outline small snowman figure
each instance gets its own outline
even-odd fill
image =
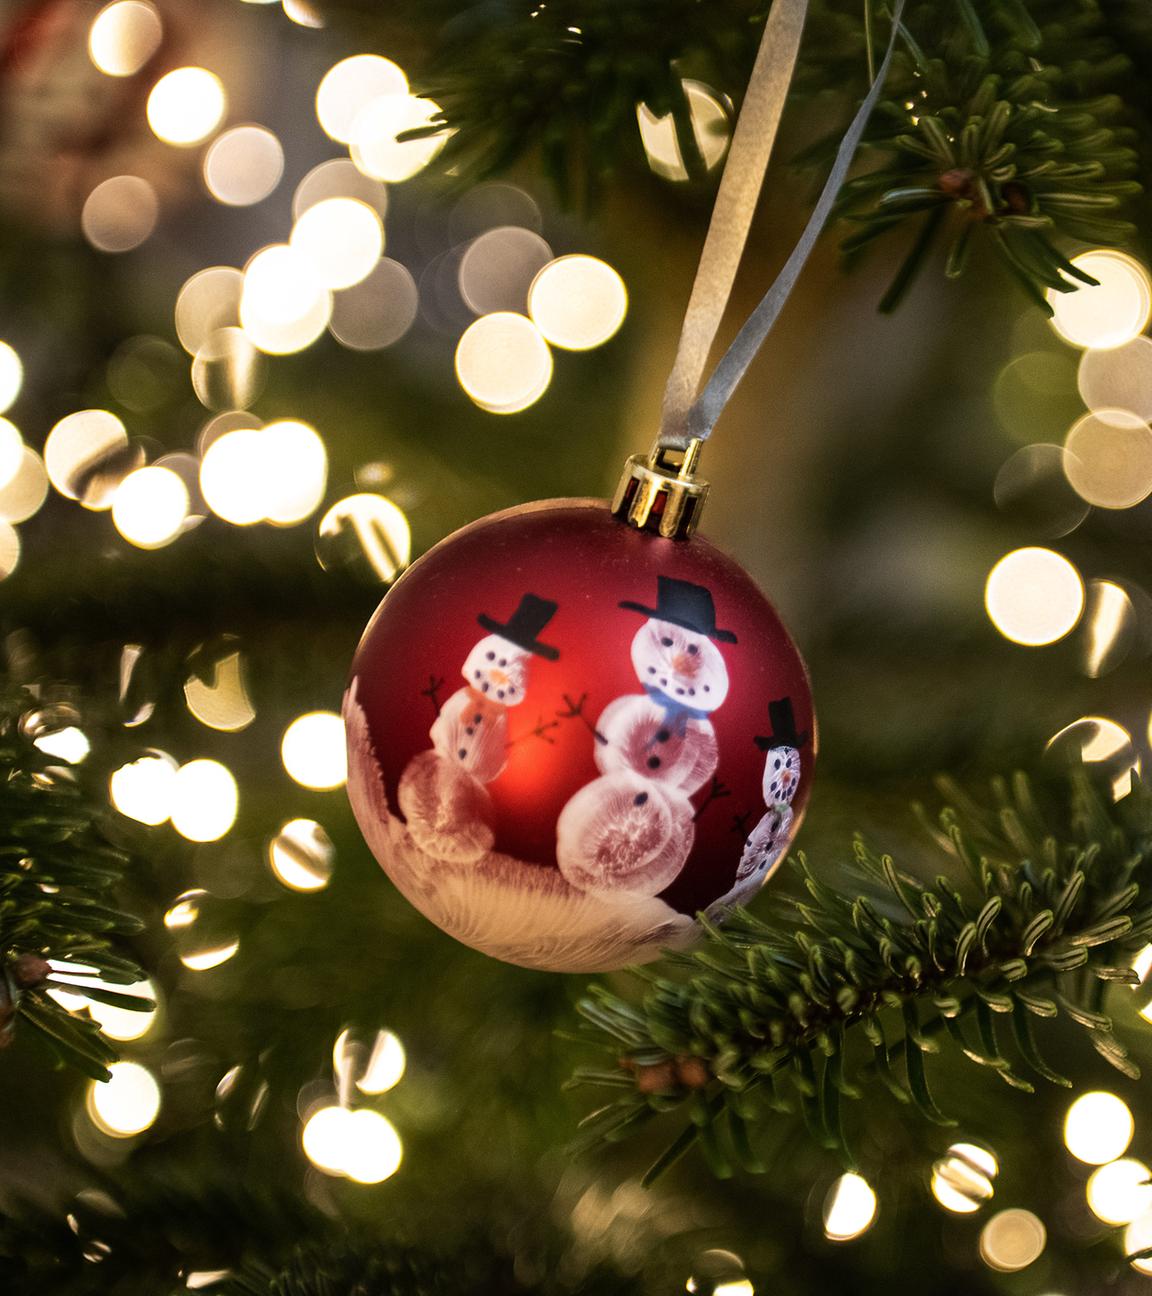
[[[740,903],[744,896],[753,894],[783,854],[790,836],[793,820],[791,805],[799,785],[801,764],[800,750],[809,740],[809,732],[797,733],[791,699],[783,698],[769,703],[770,736],[754,738],[757,747],[766,753],[762,787],[768,810],[747,838],[738,868],[733,892],[725,899],[727,903]]]
[[[533,656],[554,662],[559,656],[558,648],[541,641],[539,636],[556,612],[557,603],[527,592],[507,623],[481,612],[476,620],[488,632],[470,651],[461,670],[466,683],[445,702],[431,728],[432,749],[413,758],[402,777],[398,792],[400,806],[416,844],[440,858],[461,862],[480,857],[492,846],[492,834],[487,822],[488,795],[484,786],[497,778],[506,766],[508,710],[524,701]]]
[[[561,813],[557,830],[557,859],[562,874],[575,886],[588,891],[622,891],[652,896],[664,890],[678,875],[692,848],[694,837],[692,795],[710,779],[718,763],[718,748],[710,716],[725,700],[729,687],[727,669],[716,642],[736,643],[733,632],[717,627],[712,595],[705,587],[660,575],[655,608],[630,600],[619,605],[646,618],[631,642],[631,660],[643,692],[617,698],[605,708],[596,725],[595,761],[602,775],[575,793]]]

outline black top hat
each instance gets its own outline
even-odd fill
[[[758,748],[762,751],[781,746],[800,748],[808,742],[810,736],[809,731],[797,733],[791,699],[787,697],[769,703],[769,718],[772,732],[768,737],[757,736],[754,740]]]
[[[549,660],[557,660],[560,651],[555,647],[538,641],[537,635],[550,621],[557,609],[555,602],[527,593],[522,598],[516,611],[505,625],[484,613],[478,615],[478,623],[489,632],[497,634],[524,649]]]
[[[623,601],[618,605],[622,608],[639,612],[647,616],[671,623],[722,642],[737,643],[736,635],[732,631],[716,627],[714,606],[711,592],[704,587],[659,574],[657,605],[654,609],[634,601]]]

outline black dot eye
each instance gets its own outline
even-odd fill
[[[505,690],[498,690],[497,697],[501,699],[505,696]]]
[[[656,674],[656,668],[651,666],[647,668],[649,674]]]
[[[474,679],[480,679],[481,673],[478,669],[474,673]]]
[[[495,660],[495,655],[494,651],[488,651],[486,654],[486,659],[490,661]]]
[[[643,806],[648,800],[648,793],[644,792],[636,795],[633,803],[637,806]]]
[[[501,668],[506,667],[507,663],[507,659],[500,659],[498,664]]]
[[[668,741],[671,735],[669,730],[665,729],[660,729],[656,735],[656,740],[662,743]]]
[[[691,696],[695,696],[696,692],[695,688],[690,688],[689,691],[689,695]]]
[[[663,637],[661,640],[662,645],[666,647],[672,646],[673,642],[672,638],[668,637]]]
[[[710,692],[710,686],[706,685],[703,686],[703,691],[706,692]]]
[[[688,652],[694,655],[698,653],[699,649],[698,645],[694,644],[688,644]]]
[[[661,763],[661,758],[657,756],[653,756],[647,759],[647,766],[651,769],[656,769],[660,767]]]
[[[466,734],[471,737],[474,733],[474,729],[471,725],[466,728]]]
[[[490,685],[486,680],[482,685],[482,690],[484,693],[488,693],[490,689]]]
[[[666,686],[668,682],[666,677],[665,679],[663,676],[660,680],[661,685],[662,685]]]
[[[674,691],[676,691],[677,696],[684,696],[685,692],[684,688],[678,688]]]
[[[515,694],[516,690],[515,686],[509,686],[508,689],[509,694]]]
[[[458,755],[460,759],[464,759],[467,754],[466,749],[462,748],[458,750]]]
[[[474,723],[479,724],[482,719],[482,715],[478,713],[474,718]]]

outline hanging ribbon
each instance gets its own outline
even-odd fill
[[[778,276],[726,352],[701,392],[699,388],[707,358],[723,317],[754,214],[796,63],[809,0],[775,0],[768,18],[728,156],[685,317],[674,364],[666,385],[658,446],[683,450],[692,439],[706,439],[779,315],[824,226],[849,169],[868,120],[882,90],[893,54],[905,0],[896,0],[892,13],[892,28],[885,55],[868,92],[840,144],[830,173],[804,231]]]

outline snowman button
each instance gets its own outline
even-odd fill
[[[458,750],[458,757],[461,759],[465,759],[467,755],[466,749],[462,748]]]
[[[648,792],[643,792],[636,795],[634,799],[634,805],[639,806],[645,805],[649,797]]]
[[[670,739],[671,735],[669,730],[665,729],[660,729],[656,735],[656,741],[661,743],[666,742]]]
[[[474,732],[473,726],[468,726],[466,729],[466,734],[469,736],[473,736]]]
[[[661,764],[661,758],[657,756],[648,757],[647,764],[650,769],[657,769]]]

